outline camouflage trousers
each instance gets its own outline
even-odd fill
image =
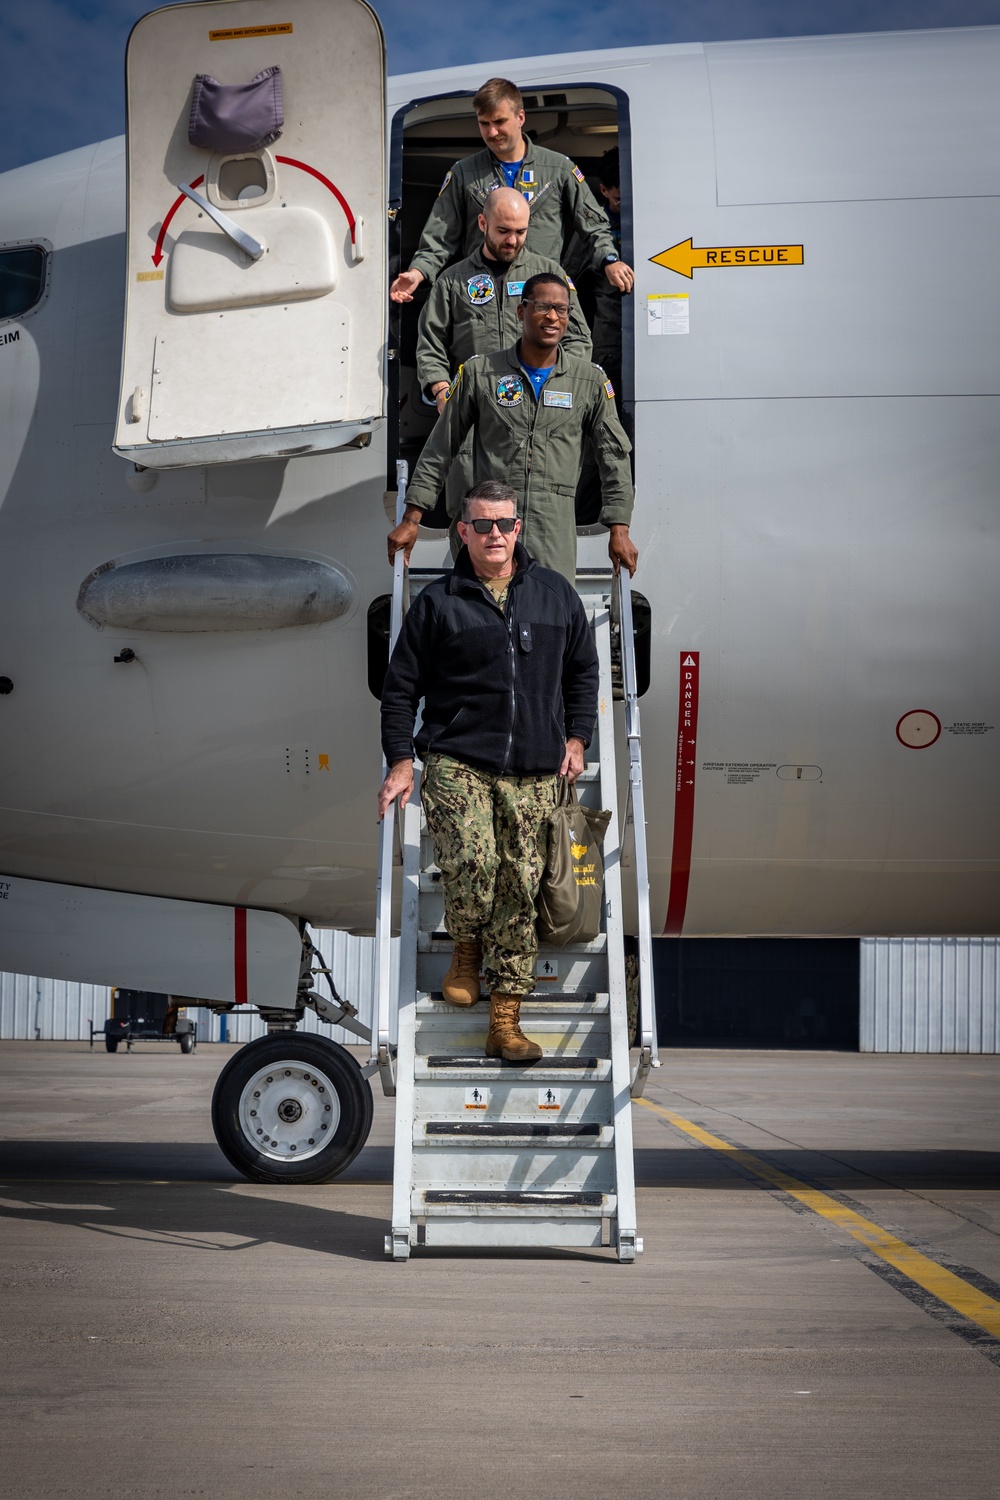
[[[547,854],[548,816],[555,804],[557,776],[506,776],[480,770],[453,758],[431,753],[426,758],[421,783],[421,797],[443,882],[446,929],[455,940],[482,939],[484,976],[490,992],[524,996],[534,988],[537,944],[535,902]]]

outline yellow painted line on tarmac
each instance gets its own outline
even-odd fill
[[[701,1145],[725,1155],[731,1161],[793,1198],[818,1215],[849,1233],[853,1238],[926,1291],[995,1337],[1000,1339],[1000,1303],[900,1239],[818,1189],[812,1188],[753,1154],[729,1143],[676,1113],[640,1097],[636,1102],[665,1119],[677,1129]]]

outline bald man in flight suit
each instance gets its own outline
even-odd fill
[[[571,288],[570,317],[562,343],[565,351],[591,359],[591,336],[571,282],[557,262],[524,249],[529,222],[529,206],[522,195],[505,187],[488,195],[478,222],[483,241],[470,257],[449,268],[436,280],[420,317],[416,356],[419,384],[425,396],[434,399],[439,414],[443,411],[447,391],[460,366],[475,355],[492,354],[515,343],[521,331],[517,311],[526,280],[541,272],[554,273]],[[464,494],[473,486],[472,443],[468,438],[450,468],[446,484],[446,502],[453,533],[453,552],[460,543],[454,530]]]

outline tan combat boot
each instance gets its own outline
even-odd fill
[[[495,993],[490,996],[490,1018],[485,1053],[488,1058],[502,1058],[516,1062],[529,1062],[539,1060],[543,1055],[541,1047],[524,1036],[519,1026],[519,1018],[521,997]]]
[[[480,968],[482,956],[482,945],[479,939],[465,941],[455,940],[451,964],[442,982],[442,996],[448,1002],[457,1006],[470,1006],[476,1003],[480,995]]]

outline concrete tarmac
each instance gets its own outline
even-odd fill
[[[386,1261],[382,1245],[390,1207],[392,1105],[378,1090],[371,1141],[342,1180],[298,1190],[250,1184],[236,1175],[214,1144],[208,1110],[215,1076],[234,1048],[203,1045],[192,1058],[153,1044],[112,1055],[78,1044],[0,1043],[0,1277],[5,1351],[0,1379],[0,1494],[20,1500],[132,1496],[355,1500],[595,1500],[610,1495],[710,1500],[991,1500],[1000,1496],[1000,1338],[989,1331],[1000,1294],[1000,1057],[671,1051],[646,1091],[652,1106],[634,1106],[642,1257],[629,1268],[608,1252],[417,1252],[406,1265]]]

